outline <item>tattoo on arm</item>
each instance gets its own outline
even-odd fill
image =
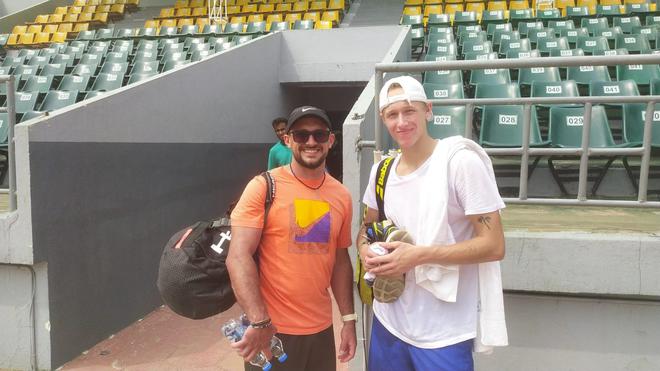
[[[480,216],[478,220],[478,222],[485,225],[489,230],[491,229],[490,224],[491,218],[488,216]]]

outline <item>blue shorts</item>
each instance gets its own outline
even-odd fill
[[[472,339],[445,347],[433,349],[423,349],[406,343],[391,334],[374,315],[370,343],[368,367],[369,371],[425,371],[429,370],[438,371],[474,371],[472,353],[473,341]]]

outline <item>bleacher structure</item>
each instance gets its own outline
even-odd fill
[[[659,53],[660,13],[656,12],[655,4],[605,0],[591,7],[583,0],[557,2],[553,4],[522,1],[463,1],[406,0],[400,23],[411,27],[413,55],[425,61],[476,60],[491,59],[640,54]],[[631,96],[660,94],[660,65],[622,65],[614,66],[541,67],[514,69],[504,69],[428,71],[421,75],[429,98],[440,99],[590,96]],[[436,137],[465,132],[465,125],[471,125],[474,139],[484,146],[506,148],[522,146],[522,126],[515,123],[522,122],[522,105],[476,107],[471,124],[466,122],[465,106],[439,106],[434,108],[435,116],[430,128]],[[640,146],[640,134],[643,129],[645,104],[606,104],[593,109],[592,147],[613,148]],[[579,147],[581,133],[573,129],[582,127],[582,114],[565,116],[558,113],[584,111],[584,105],[538,105],[533,107],[530,147]],[[614,158],[609,158],[594,173],[592,195],[596,192]],[[549,156],[548,167],[563,195],[568,194],[558,168],[553,164],[557,157]],[[623,164],[632,183],[637,187],[636,175],[624,155]],[[655,158],[660,147],[660,130],[654,129],[652,142]],[[509,126],[497,119],[503,117],[511,121]],[[573,141],[565,141],[569,132],[573,133]],[[530,174],[538,162],[538,156],[532,164]],[[624,133],[631,131],[637,133],[633,138]],[[655,115],[652,122],[660,121]]]
[[[207,15],[211,5],[207,0],[178,0],[173,7],[163,7],[158,17],[146,21],[143,28],[120,28],[113,25],[128,12],[135,12],[139,6],[139,0],[74,0],[70,6],[57,7],[52,14],[38,15],[33,22],[15,26],[10,34],[0,35],[0,49],[6,56],[0,63],[0,75],[12,75],[16,78],[17,96],[17,123],[120,87],[131,84],[234,47],[270,32],[292,29],[329,29],[337,27],[350,5],[350,1],[340,0],[317,1],[241,0],[221,2],[226,9],[227,17],[216,23]],[[3,83],[0,87],[0,104],[6,104],[6,88]]]

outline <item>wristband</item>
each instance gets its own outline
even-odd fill
[[[271,326],[272,324],[271,319],[269,318],[266,319],[258,322],[254,322],[250,324],[250,328],[251,327],[255,329],[263,329]]]
[[[352,314],[343,315],[342,317],[342,321],[344,322],[353,321],[357,321],[357,317],[356,313],[350,313]]]

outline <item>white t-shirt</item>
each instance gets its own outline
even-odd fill
[[[407,272],[404,292],[395,302],[388,304],[374,300],[373,310],[379,321],[395,336],[405,342],[421,348],[437,348],[451,345],[476,337],[477,324],[478,288],[478,264],[460,265],[457,299],[455,303],[446,302],[438,299],[431,293],[415,283],[414,268]],[[473,228],[466,215],[484,214],[505,208],[496,185],[489,176],[485,165],[476,153],[467,149],[461,149],[453,156],[448,166],[449,180],[447,215],[448,225],[457,243],[473,237]],[[386,184],[384,204],[386,216],[398,227],[409,232],[414,239],[421,234],[416,222],[416,206],[428,201],[434,195],[422,194],[422,185],[432,169],[437,168],[432,161],[433,156],[411,174],[400,176],[395,173],[400,159],[399,155],[394,161]],[[362,201],[371,209],[377,209],[374,185],[377,163],[371,169],[370,180]]]

